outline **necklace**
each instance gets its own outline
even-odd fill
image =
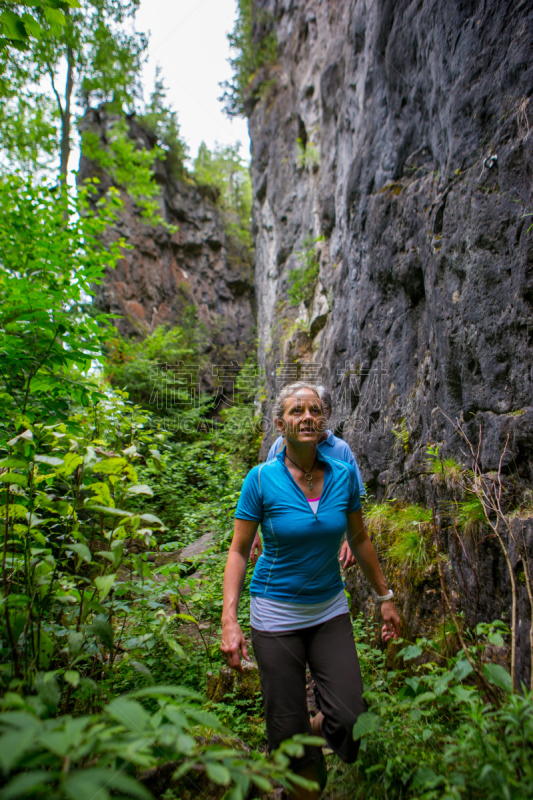
[[[288,456],[286,452],[285,453],[286,457],[299,469],[304,473],[304,476],[308,484],[309,489],[312,490],[313,486],[312,479],[313,481],[312,471],[316,464],[317,460],[317,456],[315,456],[315,459],[310,471],[306,472],[295,462]]]

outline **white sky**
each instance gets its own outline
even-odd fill
[[[167,88],[167,101],[177,113],[182,137],[190,147],[190,157],[195,158],[202,139],[210,149],[216,142],[226,145],[240,140],[242,144],[241,154],[245,159],[249,158],[249,141],[247,124],[244,119],[229,120],[222,112],[222,104],[216,99],[223,94],[218,82],[231,79],[231,68],[227,61],[230,55],[227,33],[233,29],[236,12],[236,0],[142,0],[136,18],[136,30],[150,33],[147,62],[143,76],[147,97],[153,86],[156,64],[162,66],[162,77]]]

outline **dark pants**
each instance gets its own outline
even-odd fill
[[[362,681],[349,614],[343,614],[321,624],[299,630],[277,633],[269,633],[252,629],[252,646],[258,664],[265,714],[269,751],[275,750],[281,742],[296,734],[311,733],[306,691],[306,662],[316,685],[320,709],[323,713],[322,735],[332,750],[345,762],[352,763],[357,759],[359,741],[354,742],[352,736],[353,727],[358,717],[367,708],[362,696]],[[304,756],[291,760],[291,769],[298,772],[321,759],[319,748],[306,745]]]

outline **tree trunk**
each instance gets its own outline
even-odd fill
[[[61,110],[61,137],[60,160],[60,175],[61,179],[66,179],[70,152],[71,103],[71,99],[74,82],[74,63],[72,50],[69,46],[67,49],[67,75],[65,89],[65,102],[64,106]]]

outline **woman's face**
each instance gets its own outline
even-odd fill
[[[284,434],[285,438],[293,441],[315,443],[319,441],[323,432],[325,422],[322,409],[321,402],[317,395],[310,389],[302,388],[295,392],[286,399],[282,418],[277,418],[276,423],[279,430]]]

